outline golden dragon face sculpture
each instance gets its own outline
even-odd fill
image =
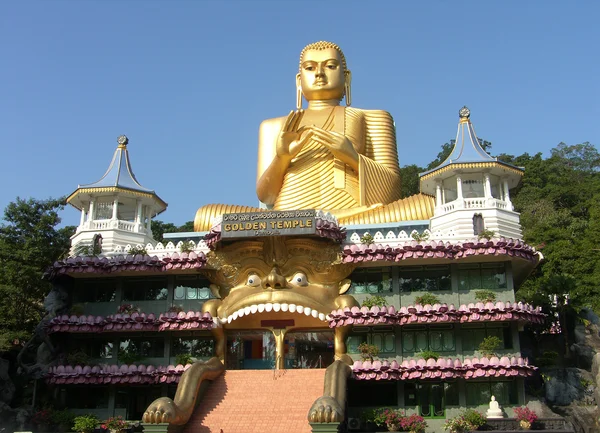
[[[208,263],[215,271],[209,271],[210,278],[218,283],[212,287],[213,292],[221,301],[214,304],[213,310],[226,327],[230,325],[251,325],[250,316],[277,319],[294,318],[298,326],[322,326],[326,320],[326,316],[334,309],[345,305],[347,301],[339,303],[348,296],[340,296],[348,290],[350,283],[346,278],[353,269],[354,265],[341,263],[339,246],[331,241],[307,238],[300,239],[266,238],[256,241],[241,241],[222,247],[208,256]]]

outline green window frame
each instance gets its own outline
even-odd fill
[[[456,349],[456,339],[455,330],[452,325],[443,325],[445,326],[409,328],[402,329],[402,350],[403,354],[415,354],[421,351],[429,350],[437,352],[454,352]]]
[[[350,294],[374,294],[388,292],[392,292],[392,274],[390,266],[383,268],[363,268],[355,270],[351,275],[350,279],[352,282],[350,290]]]
[[[174,301],[191,300],[197,300],[204,301],[213,298],[210,288],[210,282],[206,279],[202,277],[189,275],[191,276],[176,276],[175,282],[174,297]]]
[[[420,383],[408,382],[404,384],[405,407],[413,406],[418,408],[418,414],[424,418],[435,419],[440,419],[445,418],[446,401],[450,398],[455,406],[459,404],[451,394],[453,391],[457,397],[456,388],[456,382],[440,382]]]
[[[355,327],[347,339],[347,344],[348,352],[354,354],[358,354],[358,346],[362,343],[372,344],[378,347],[380,354],[392,354],[396,353],[395,334],[392,327],[373,328],[365,327]]]
[[[513,381],[466,381],[465,387],[466,391],[466,400],[467,406],[472,407],[480,406],[489,404],[492,395],[495,397],[497,402],[502,406],[519,404],[517,385],[516,381],[512,380]]]
[[[125,338],[120,340],[119,345],[119,351],[125,351],[129,353],[133,353],[143,358],[159,358],[164,357],[164,338],[151,338],[143,337],[141,338]]]
[[[486,263],[482,264],[459,265],[458,271],[459,289],[463,291],[485,289],[492,290],[507,289],[507,283],[506,267],[505,263]]]
[[[168,296],[168,282],[166,277],[160,277],[156,278],[146,278],[142,279],[134,278],[125,278],[123,281],[123,302],[149,301],[156,301],[167,300]]]
[[[171,344],[171,356],[176,356],[180,354],[189,354],[193,357],[198,358],[207,358],[214,355],[214,341],[212,338],[192,337],[188,337],[184,338],[173,338]]]
[[[116,297],[117,279],[96,279],[90,280],[86,279],[81,281],[76,281],[76,289],[74,293],[74,303],[85,302],[112,302],[116,301]]]
[[[511,324],[507,323],[497,323],[493,324],[470,324],[462,325],[461,333],[462,335],[462,347],[463,351],[477,351],[481,342],[487,337],[494,336],[498,337],[502,342],[499,348],[501,350],[513,348]]]
[[[399,284],[401,292],[430,291],[448,291],[452,289],[451,280],[451,271],[449,265],[439,265],[435,266],[413,266],[400,268],[399,275]]]

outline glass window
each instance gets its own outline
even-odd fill
[[[82,280],[76,282],[76,289],[74,293],[74,302],[112,302],[116,300],[116,279],[95,279],[93,280]]]
[[[167,279],[165,276],[160,278],[132,279],[125,279],[123,282],[123,301],[143,301],[166,300],[168,296]]]
[[[119,347],[119,351],[137,355],[141,357],[164,357],[164,340],[161,338],[130,338],[121,340]]]
[[[362,343],[372,344],[378,347],[380,353],[396,353],[395,342],[395,333],[389,328],[376,328],[372,329],[368,328],[355,328],[352,334],[347,338],[347,347],[349,353],[358,353],[358,346]]]
[[[504,381],[500,382],[496,381],[484,382],[476,382],[466,381],[466,392],[467,406],[471,406],[488,405],[493,395],[501,406],[513,404],[518,404],[518,395],[515,381]]]
[[[193,357],[197,358],[210,357],[214,355],[214,340],[207,338],[174,338],[172,341],[172,346],[171,355],[176,356],[180,354],[189,354]]]
[[[400,278],[399,280],[400,288],[403,292],[422,291],[428,291],[451,290],[451,284],[450,267],[446,265],[442,266],[419,266],[403,268],[400,269]]]
[[[402,330],[402,351],[406,354],[417,353],[421,351],[429,350],[439,352],[444,352],[455,351],[455,330],[449,327],[430,327],[432,328],[414,329],[407,328]]]
[[[485,337],[497,336],[501,341],[500,349],[512,349],[512,336],[511,329],[509,324],[482,324],[476,327],[463,325],[462,331],[463,351],[473,351],[478,350],[479,346]]]
[[[417,384],[419,412],[421,416],[431,418],[444,417],[445,413],[444,392],[444,383],[431,383],[429,384]]]
[[[461,265],[459,268],[459,286],[460,290],[497,289],[503,289],[507,287],[505,266],[502,262],[501,264],[489,264]]]
[[[65,394],[66,399],[65,403],[66,407],[73,409],[104,409],[108,408],[109,396],[109,388],[106,386],[93,386],[93,392],[90,392],[90,387],[69,386]]]
[[[210,289],[210,282],[201,276],[191,275],[189,276],[177,276],[175,283],[174,299],[178,301],[181,300],[206,300],[212,298],[212,295]]]
[[[375,406],[379,407],[386,406],[396,407],[398,404],[398,391],[397,382],[380,382],[356,380],[348,380],[348,407],[354,407]],[[368,396],[368,402],[366,402],[365,396]]]
[[[392,290],[391,268],[363,268],[355,271],[351,274],[350,278],[352,282],[350,293],[361,294],[370,294],[388,292]]]

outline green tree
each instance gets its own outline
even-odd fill
[[[43,300],[51,287],[49,283],[42,279],[43,273],[55,261],[68,252],[70,245],[70,237],[74,232],[74,227],[69,226],[57,229],[61,221],[58,212],[64,208],[65,202],[63,198],[43,200],[17,198],[15,202],[9,203],[4,212],[4,222],[0,227],[0,351],[8,349],[17,343],[28,339],[43,315]]]
[[[193,221],[189,221],[180,226],[177,226],[172,223],[166,223],[162,221],[158,220],[151,220],[151,228],[154,239],[158,242],[163,242],[165,233],[192,232],[194,231],[193,225]]]

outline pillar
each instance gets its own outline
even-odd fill
[[[513,206],[511,201],[510,198],[508,183],[508,179],[504,177],[503,181],[504,197],[503,197],[505,202],[507,203],[508,207],[509,210],[513,210]]]
[[[442,199],[442,191],[441,182],[440,180],[436,180],[436,208],[441,208],[442,204],[443,204]]]
[[[86,214],[85,209],[85,205],[82,205],[80,220],[80,226],[84,226],[83,225],[85,221],[85,216]]]
[[[136,213],[135,222],[139,224],[141,223],[142,213],[142,202],[139,198],[137,201],[136,199]]]
[[[146,206],[146,212],[147,216],[146,227],[147,233],[151,233],[151,213],[152,209],[150,206]]]
[[[95,206],[95,199],[92,199],[90,202],[89,213],[88,211],[88,216],[87,220],[89,221],[93,221],[94,220]]]
[[[456,208],[464,208],[464,201],[462,187],[462,179],[460,175],[457,175],[457,200],[456,198],[457,204]]]
[[[115,197],[113,204],[112,215],[112,219],[114,220],[118,219],[118,197]]]

